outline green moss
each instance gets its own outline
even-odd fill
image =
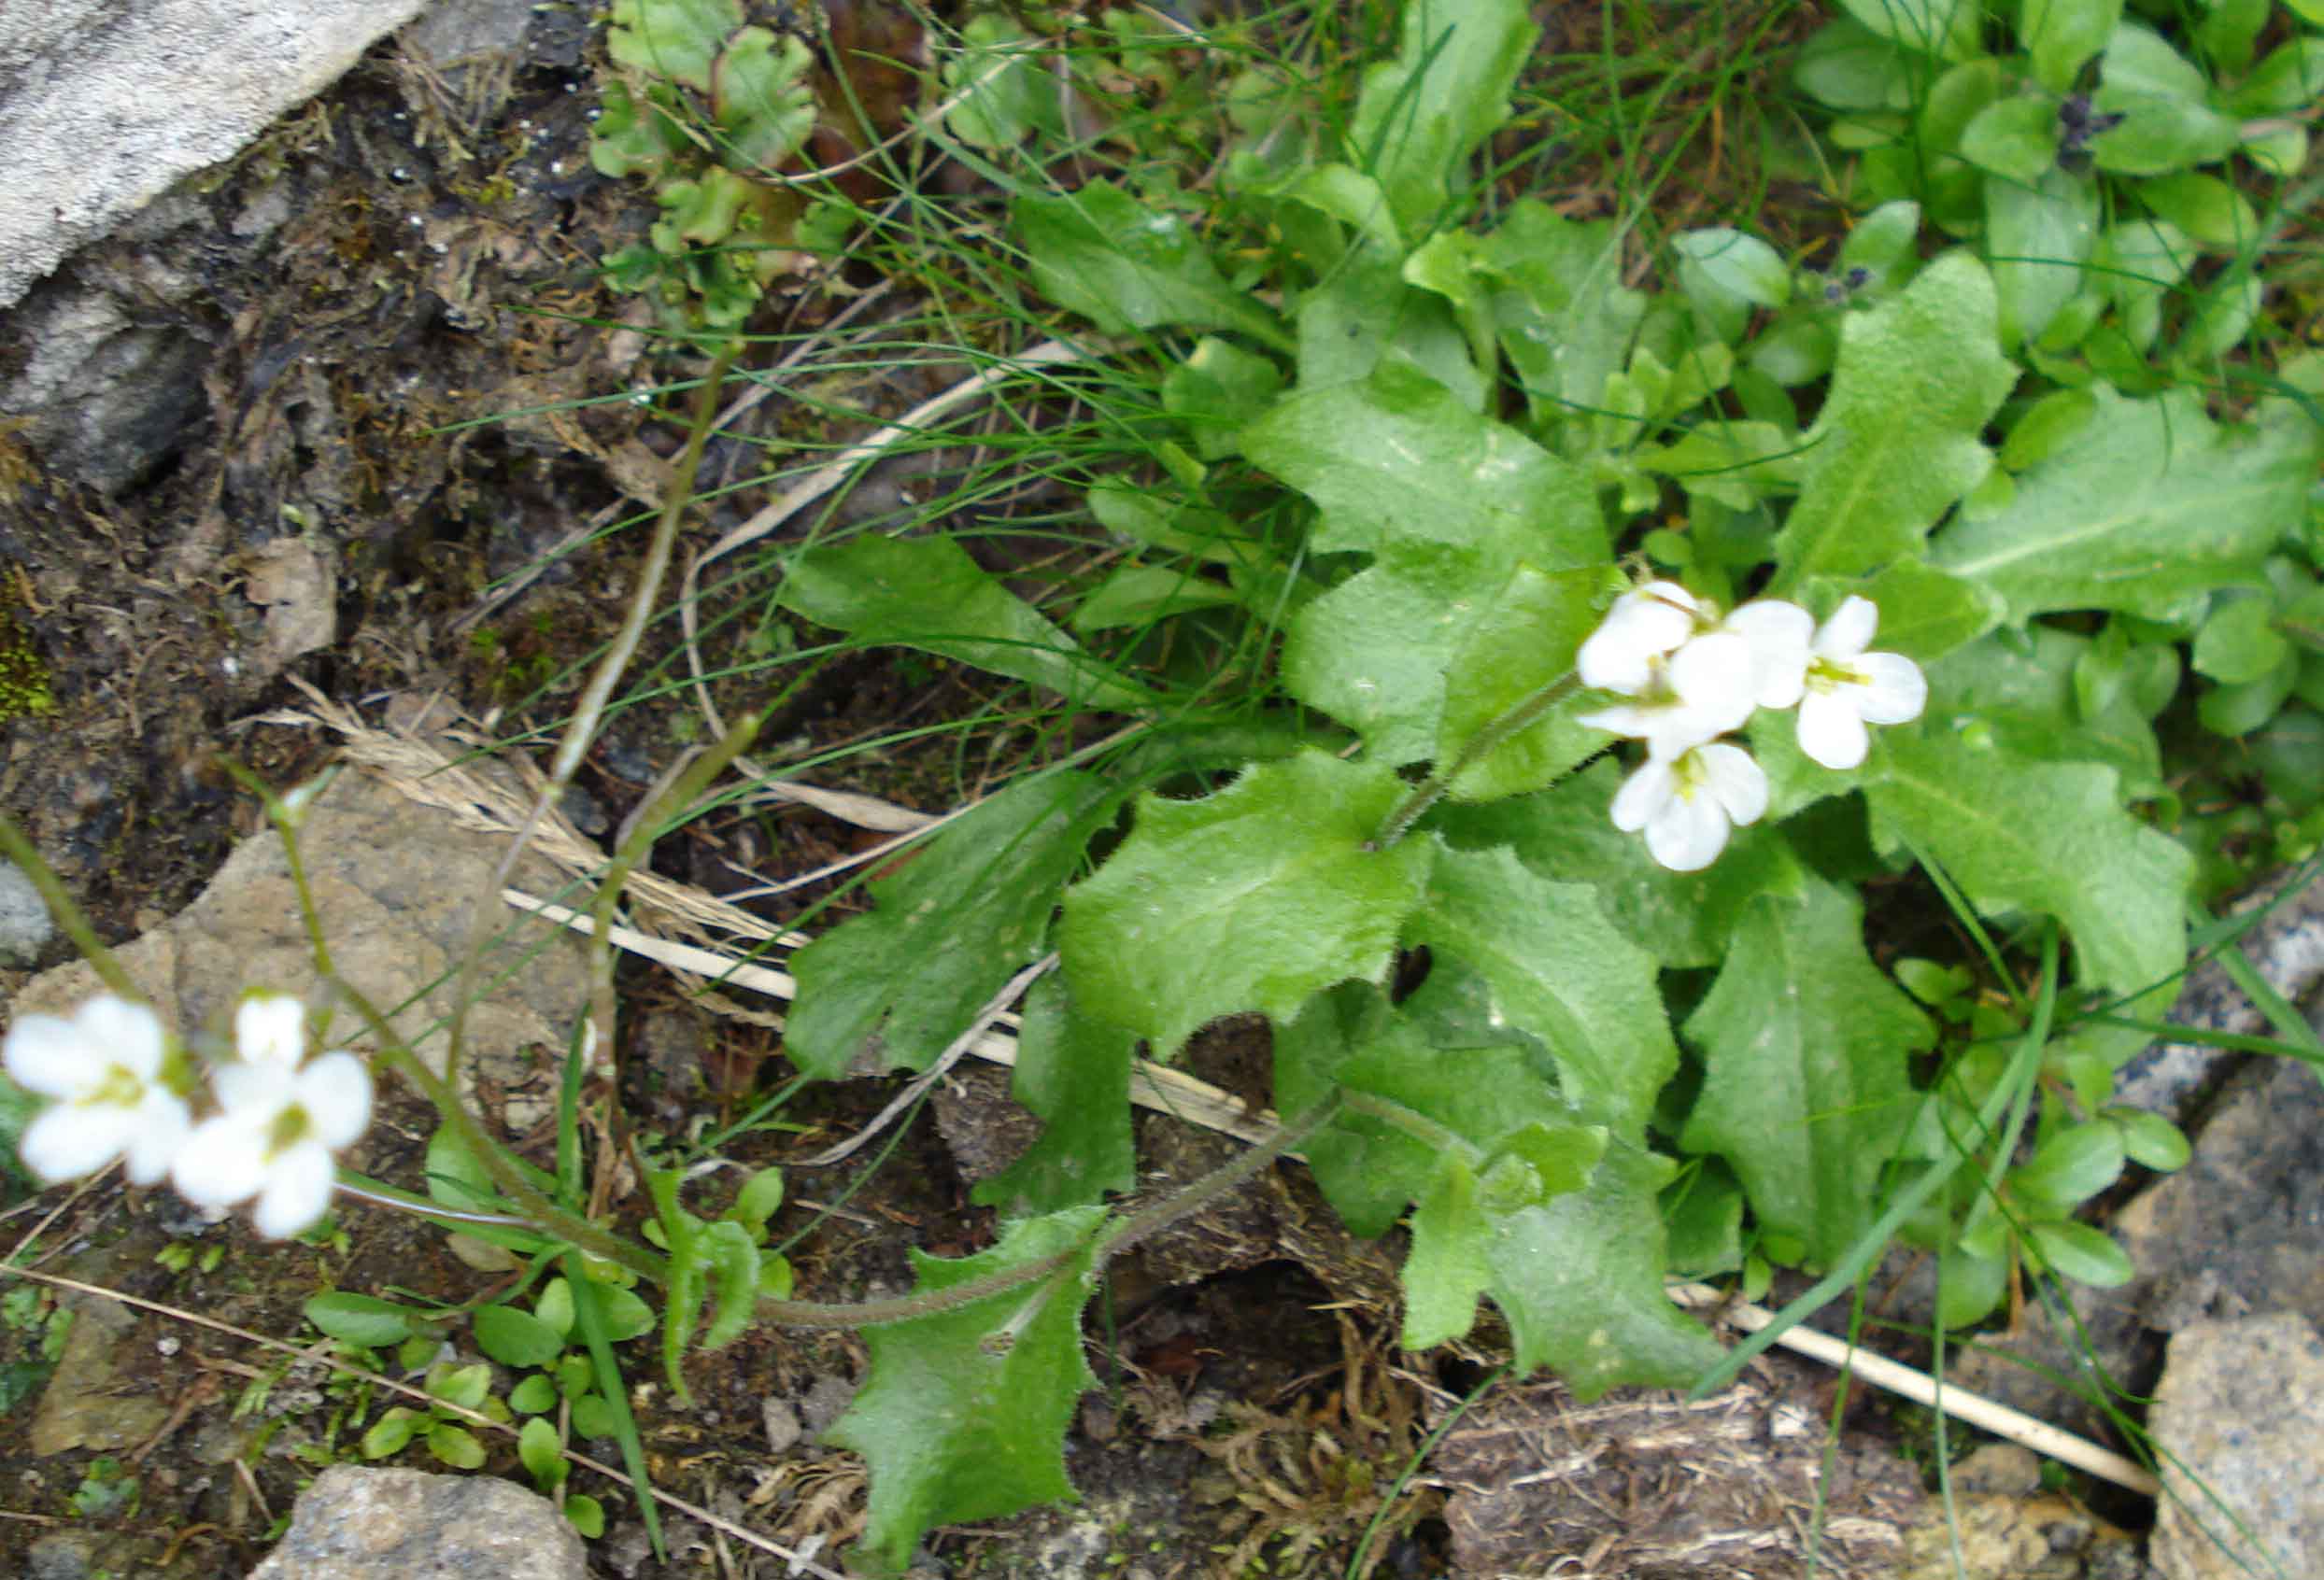
[[[29,633],[12,615],[0,611],[0,723],[25,715],[46,715],[56,711],[49,667],[35,647]]]

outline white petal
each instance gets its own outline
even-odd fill
[[[1670,686],[1684,705],[1707,722],[1716,722],[1713,735],[1739,727],[1755,708],[1758,684],[1751,645],[1741,636],[1716,631],[1690,641],[1668,660]]]
[[[69,1099],[95,1091],[109,1060],[83,1034],[76,1023],[50,1015],[29,1013],[19,1017],[6,1037],[4,1059],[7,1074],[26,1091],[45,1096]]]
[[[298,1100],[306,1112],[321,1145],[334,1151],[352,1143],[366,1128],[372,1101],[372,1084],[367,1067],[356,1054],[338,1051],[319,1056],[299,1075]]]
[[[319,1142],[303,1141],[290,1148],[274,1162],[252,1217],[258,1233],[271,1238],[286,1238],[317,1223],[327,1208],[334,1176],[334,1166],[330,1151]]]
[[[1674,796],[1644,830],[1650,853],[1657,863],[1674,871],[1697,871],[1708,866],[1723,848],[1729,834],[1728,819],[1712,796],[1701,793],[1693,797]]]
[[[267,1181],[264,1126],[247,1123],[237,1115],[215,1116],[197,1126],[177,1151],[171,1167],[172,1181],[178,1192],[198,1206],[227,1206],[249,1198]]]
[[[1762,600],[1742,606],[1729,615],[1721,628],[1743,637],[1751,648],[1755,669],[1755,700],[1759,707],[1781,709],[1795,705],[1801,693],[1814,630],[1813,617],[1797,604],[1777,600]]]
[[[1868,753],[1869,735],[1851,700],[1863,688],[1851,686],[1830,692],[1809,690],[1801,701],[1798,716],[1797,737],[1799,747],[1808,757],[1826,768],[1841,771],[1860,767]]]
[[[152,1185],[163,1178],[192,1128],[190,1112],[184,1101],[157,1086],[148,1088],[144,1101],[132,1111],[133,1130],[124,1151],[124,1170],[131,1183],[142,1186]]]
[[[1657,719],[1665,710],[1631,704],[1621,704],[1577,716],[1577,722],[1586,727],[1604,730],[1620,737],[1640,739],[1651,733]]]
[[[1897,654],[1880,652],[1864,654],[1854,661],[1854,667],[1866,677],[1864,684],[1852,689],[1852,701],[1861,717],[1873,724],[1891,725],[1905,723],[1920,716],[1927,701],[1927,681],[1918,665]]]
[[[1625,780],[1613,799],[1610,810],[1613,825],[1625,832],[1636,832],[1647,825],[1677,794],[1672,765],[1665,759],[1651,756],[1647,762]]]
[[[1699,748],[1696,755],[1702,767],[1706,788],[1735,825],[1753,824],[1765,811],[1769,796],[1768,784],[1764,771],[1747,751],[1730,744],[1715,743]]]
[[[298,1072],[272,1062],[253,1063],[237,1062],[220,1065],[210,1071],[210,1082],[222,1114],[231,1114],[262,1129],[298,1097]]]
[[[256,994],[243,999],[235,1013],[234,1046],[241,1060],[249,1063],[272,1063],[296,1067],[305,1054],[305,1007],[299,999],[284,994]]]
[[[1878,614],[1878,606],[1868,600],[1851,594],[1817,631],[1813,644],[1815,656],[1846,660],[1863,653],[1869,644],[1877,628]]]
[[[50,1183],[92,1174],[113,1160],[131,1140],[135,1122],[132,1111],[113,1105],[68,1104],[54,1105],[37,1115],[23,1132],[19,1150],[21,1160],[33,1174]]]

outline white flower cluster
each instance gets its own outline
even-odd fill
[[[1621,785],[1610,810],[1617,827],[1644,834],[1652,859],[1674,871],[1699,871],[1722,851],[1733,827],[1755,822],[1767,809],[1766,775],[1744,749],[1721,738],[1743,726],[1758,709],[1798,709],[1797,740],[1804,755],[1828,768],[1846,770],[1863,764],[1869,748],[1868,724],[1895,725],[1918,717],[1926,702],[1926,682],[1917,665],[1898,654],[1867,651],[1878,621],[1877,605],[1852,595],[1819,628],[1805,608],[1778,599],[1750,601],[1725,614],[1674,583],[1656,581],[1623,594],[1578,652],[1576,671],[1583,684],[1629,699],[1582,716],[1580,722],[1645,742],[1647,760]]]
[[[299,1233],[323,1217],[333,1189],[335,1152],[355,1141],[368,1123],[373,1093],[368,1067],[355,1054],[338,1051],[307,1058],[305,1005],[287,995],[253,994],[238,1006],[234,1025],[235,1058],[210,1072],[216,1110],[197,1122],[186,1097],[196,1079],[150,1009],[107,994],[84,1002],[70,1019],[38,1014],[20,1016],[0,1048],[0,1061],[20,1087],[51,1100],[22,1135],[19,1154],[34,1175],[51,1182],[85,1176],[120,1158],[132,1183],[150,1186],[166,1177],[189,1202],[223,1208],[255,1199],[254,1223],[262,1234],[279,1238]]]

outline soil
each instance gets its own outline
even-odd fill
[[[555,724],[559,694],[534,695],[581,663],[620,617],[676,423],[685,360],[655,360],[635,305],[601,287],[594,259],[644,231],[650,203],[588,167],[594,43],[582,19],[544,9],[518,61],[483,91],[443,82],[387,48],[253,148],[165,203],[167,222],[91,250],[45,290],[111,289],[167,274],[179,287],[152,311],[185,356],[147,451],[92,460],[22,430],[0,438],[0,795],[108,941],[131,938],[183,907],[260,815],[215,763],[227,753],[278,786],[313,773],[333,751],[324,733],[252,720],[292,698],[289,672],[353,706],[442,690],[513,741]],[[1396,1350],[1390,1251],[1349,1243],[1289,1168],[1118,1268],[1090,1326],[1098,1377],[1068,1446],[1082,1504],[933,1537],[930,1574],[1341,1574],[1374,1524],[1367,1573],[1448,1573],[1453,1479],[1399,1476],[1492,1361],[1492,1334],[1437,1357]],[[324,1287],[461,1305],[496,1286],[434,1228],[390,1211],[345,1210],[327,1243],[271,1245],[116,1183],[18,1203],[10,1240],[41,1222],[42,1270],[149,1302],[109,1328],[97,1365],[116,1442],[31,1458],[23,1442],[69,1309],[96,1333],[98,1302],[15,1282],[0,1313],[0,1572],[209,1580],[254,1566],[318,1465],[350,1458],[383,1390],[189,1317],[307,1347],[301,1305]],[[852,1458],[814,1446],[866,1362],[854,1336],[763,1330],[688,1364],[689,1409],[640,1360],[631,1394],[657,1487],[826,1560],[861,1527],[863,1479]],[[974,1135],[1004,1124],[998,1079],[966,1075],[879,1163],[795,1174],[777,1236],[814,1228],[792,1252],[802,1291],[844,1300],[907,1289],[904,1246],[957,1256],[990,1243],[992,1214],[970,1204]],[[730,1118],[786,1073],[766,1029],[708,1016],[642,967],[625,978],[630,1111],[671,1128]],[[762,736],[793,758],[982,705],[974,680],[933,664],[859,658],[829,666],[772,717]],[[716,891],[811,869],[863,842],[859,830],[801,807],[701,824],[658,853],[662,870]],[[617,823],[701,729],[688,699],[672,693],[613,718],[584,768],[576,821],[592,833]],[[667,1562],[647,1554],[632,1499],[586,1473],[574,1481],[612,1511],[592,1567],[629,1579],[783,1573],[781,1561],[672,1513]],[[860,1127],[892,1094],[889,1082],[852,1081],[811,1091],[727,1152],[748,1166],[794,1161]],[[934,811],[957,800],[965,773],[942,743],[861,759],[846,787]],[[373,1171],[413,1184],[430,1115],[401,1099],[385,1112]],[[1191,1176],[1215,1143],[1155,1119],[1141,1122],[1141,1167]],[[1235,1090],[1267,1056],[1247,1027],[1206,1037],[1192,1065]],[[1829,1380],[1787,1362],[1765,1372],[1766,1406],[1829,1419]],[[702,624],[730,648],[752,640],[760,588],[713,589]],[[845,303],[805,278],[780,287],[768,321],[807,331]],[[747,440],[800,420],[769,401],[710,457],[715,476],[748,477]],[[703,548],[765,500],[745,485],[697,514],[686,545]],[[1856,1405],[1845,1452],[1899,1465],[1881,1406]],[[38,297],[0,327],[0,382],[28,362]],[[646,676],[671,664],[675,636],[665,622],[640,660]],[[900,385],[857,395],[889,413],[928,392]],[[522,1479],[510,1441],[492,1437],[486,1470]],[[495,585],[556,554],[505,600]],[[721,682],[726,712],[761,698]],[[815,893],[766,907],[788,921]],[[392,1461],[433,1468],[418,1446]]]

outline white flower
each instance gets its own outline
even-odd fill
[[[1628,833],[1643,829],[1651,856],[1666,868],[1686,873],[1707,868],[1724,847],[1732,826],[1749,825],[1765,812],[1769,790],[1764,772],[1747,752],[1730,743],[1698,744],[1671,757],[1654,754],[1622,784],[1611,805],[1614,825]]]
[[[232,1064],[215,1070],[212,1079],[221,1110],[196,1127],[177,1156],[171,1175],[178,1192],[196,1206],[226,1207],[257,1196],[254,1223],[261,1234],[279,1238],[299,1233],[323,1216],[333,1188],[335,1151],[354,1142],[368,1122],[372,1095],[369,1073],[361,1058],[335,1051],[297,1067],[270,1059]]]
[[[1755,707],[1756,668],[1749,642],[1740,635],[1716,631],[1690,639],[1670,655],[1648,655],[1643,663],[1645,679],[1626,702],[1579,716],[1579,722],[1620,736],[1646,740],[1651,753],[1668,757],[1740,727]]]
[[[1894,726],[1920,716],[1926,703],[1927,683],[1917,664],[1898,654],[1865,651],[1877,628],[1878,608],[1867,599],[1850,595],[1816,632],[1805,674],[1797,730],[1798,744],[1807,755],[1826,768],[1844,770],[1861,766],[1869,751],[1867,723]]]
[[[187,1106],[161,1079],[168,1046],[161,1023],[150,1009],[106,994],[83,1003],[70,1020],[35,1013],[21,1016],[7,1035],[4,1056],[7,1072],[26,1091],[56,1100],[26,1127],[19,1149],[25,1166],[50,1183],[90,1174],[120,1156],[133,1184],[153,1184],[165,1174],[191,1129]]]
[[[295,1070],[305,1055],[305,1009],[300,999],[283,994],[251,993],[243,998],[237,1009],[234,1024],[234,1047],[241,1061],[256,1064],[276,1064]]]

